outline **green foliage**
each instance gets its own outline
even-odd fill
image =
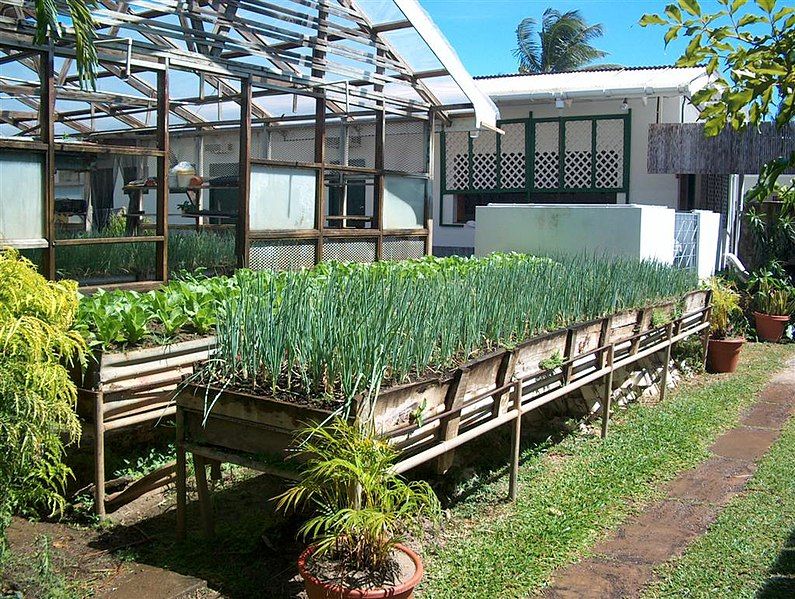
[[[556,350],[551,356],[539,362],[539,367],[543,370],[553,370],[559,367],[563,364],[564,360],[562,355],[560,351]]]
[[[626,260],[600,260],[585,256],[557,261],[518,254],[496,254],[483,258],[429,258],[400,262],[382,262],[369,265],[324,263],[309,271],[282,273],[240,271],[236,277],[240,292],[221,301],[222,318],[217,325],[217,352],[198,375],[202,380],[219,386],[232,385],[268,393],[290,393],[351,408],[351,400],[359,394],[369,400],[376,396],[381,385],[446,370],[480,353],[520,342],[542,331],[666,298],[677,297],[696,286],[694,274],[655,263]]]
[[[712,306],[710,316],[711,336],[717,339],[722,339],[735,334],[741,334],[741,328],[740,324],[743,313],[740,303],[740,296],[733,284],[718,277],[713,277],[709,283],[712,294]]]
[[[760,184],[753,188],[746,198],[748,205],[745,215],[752,244],[752,249],[756,263],[764,264],[773,261],[783,261],[787,262],[795,260],[795,183],[791,183],[787,188],[775,185],[778,170],[772,167],[772,163],[765,166],[760,177]],[[781,204],[773,204],[766,201],[770,199],[777,199]],[[795,166],[795,152],[792,158]]]
[[[551,8],[544,10],[540,32],[536,32],[537,22],[535,18],[526,18],[521,21],[516,30],[517,46],[513,53],[519,62],[519,71],[525,73],[544,73],[577,70],[605,57],[607,53],[592,47],[591,42],[603,36],[604,30],[602,24],[588,25],[578,10],[574,10],[563,13]]]
[[[356,425],[337,418],[330,426],[311,427],[304,432],[298,444],[299,455],[306,458],[306,467],[299,482],[277,498],[278,509],[287,510],[310,506],[318,513],[301,527],[300,533],[316,545],[315,557],[326,556],[338,562],[344,572],[361,571],[383,573],[389,570],[390,554],[396,543],[404,541],[407,533],[419,533],[425,521],[438,522],[442,513],[439,502],[429,484],[424,481],[407,481],[392,470],[398,455],[398,450]]]
[[[59,18],[58,4],[53,0],[35,0],[36,18],[36,29],[34,43],[45,46],[51,41],[59,41],[67,31],[74,39],[78,76],[81,87],[89,87],[96,89],[96,75],[98,64],[97,54],[94,44],[96,37],[95,29],[96,25],[91,16],[91,10],[97,6],[95,0],[66,0],[69,19],[69,31],[63,19]]]
[[[773,262],[768,265],[753,272],[748,281],[748,292],[751,297],[751,304],[753,309],[764,314],[775,315],[792,315],[795,311],[795,288],[790,281],[789,277],[779,263]]]
[[[236,293],[237,278],[193,276],[186,275],[146,294],[122,290],[109,292],[99,291],[92,295],[81,298],[78,315],[79,326],[91,345],[106,349],[133,346],[147,340],[163,344],[168,343],[179,333],[210,334],[217,323],[219,302],[229,295]]]
[[[703,12],[698,0],[678,0],[673,4],[667,5],[663,14],[646,14],[640,21],[641,26],[660,25],[668,27],[665,37],[666,44],[680,37],[687,37],[690,41],[677,63],[681,66],[705,65],[712,79],[708,87],[693,94],[692,103],[700,107],[707,135],[716,135],[728,125],[735,129],[757,125],[769,116],[773,116],[778,126],[783,127],[795,118],[795,7],[775,0],[756,0],[753,4],[743,0],[718,0],[721,9],[713,13]]]
[[[0,380],[0,525],[3,531],[0,540],[0,554],[4,546],[4,532],[9,514],[17,510],[42,508],[55,512],[65,504],[61,494],[70,471],[63,461],[65,444],[74,442],[79,438],[80,426],[74,407],[76,400],[76,389],[69,376],[66,366],[84,360],[86,348],[83,338],[74,327],[78,301],[75,283],[71,281],[49,282],[37,273],[30,262],[20,257],[16,250],[7,249],[0,252]]]

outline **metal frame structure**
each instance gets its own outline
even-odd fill
[[[427,183],[423,226],[415,230],[384,230],[384,178],[389,175],[431,178],[432,134],[429,138],[428,165],[424,173],[395,173],[384,168],[385,129],[390,118],[418,120],[433,128],[437,119],[450,120],[445,104],[438,98],[433,84],[455,84],[474,110],[473,128],[495,128],[498,111],[489,98],[481,93],[441,34],[415,0],[394,0],[398,19],[377,23],[353,0],[227,0],[211,4],[197,2],[171,3],[160,0],[101,1],[95,13],[99,90],[82,89],[75,68],[75,41],[65,2],[57,4],[62,36],[42,47],[34,42],[35,9],[32,0],[0,0],[0,62],[36,73],[36,79],[20,79],[0,73],[0,97],[13,108],[0,112],[0,122],[19,131],[13,137],[0,137],[0,151],[42,154],[46,220],[43,238],[32,245],[45,249],[44,274],[55,279],[58,246],[134,243],[156,244],[155,282],[168,278],[169,133],[178,130],[239,130],[239,170],[236,251],[238,266],[248,266],[252,241],[312,241],[316,262],[324,258],[324,243],[368,239],[375,245],[374,259],[384,258],[384,240],[423,239],[425,252],[430,252],[430,187]],[[55,239],[55,152],[130,155],[157,159],[155,235]],[[252,166],[308,168],[316,171],[315,228],[304,230],[250,230],[249,219]],[[329,227],[325,211],[324,175],[334,172],[373,178],[374,212],[370,229]],[[265,127],[300,121],[314,126],[314,158],[306,163],[284,162],[251,155],[252,125]],[[334,164],[326,156],[325,140],[329,120],[371,122],[377,128],[373,169]],[[437,67],[425,70],[415,69],[396,47],[392,34],[412,30],[426,45]],[[222,108],[232,106],[238,118],[223,119]],[[185,95],[185,78],[192,78],[195,92]],[[115,119],[122,128],[94,126]],[[217,105],[218,119],[208,118],[207,112]],[[283,107],[292,100],[292,115]],[[33,110],[13,110],[21,105]]]

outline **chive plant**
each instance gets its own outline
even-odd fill
[[[396,383],[451,368],[474,355],[503,346],[511,346],[543,331],[678,296],[697,286],[695,274],[652,262],[640,262],[627,259],[598,259],[588,256],[549,259],[516,254],[497,254],[482,258],[429,258],[400,262],[381,262],[369,265],[324,263],[311,270],[285,273],[240,271],[236,276],[239,292],[221,300],[217,332],[217,351],[200,374],[202,381],[221,387],[236,387],[284,397],[350,406],[355,396],[374,397],[382,385]]]

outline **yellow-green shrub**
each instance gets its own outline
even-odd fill
[[[65,446],[79,439],[80,427],[75,411],[76,389],[69,376],[66,365],[85,358],[86,346],[82,336],[73,327],[78,304],[77,286],[73,281],[49,282],[37,273],[32,263],[22,257],[13,249],[0,250],[0,555],[4,550],[5,528],[11,513],[21,510],[43,508],[54,511],[62,507],[64,501],[61,494],[70,471],[63,461]]]

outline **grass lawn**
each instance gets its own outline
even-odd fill
[[[707,448],[719,433],[736,424],[741,409],[752,403],[769,379],[771,373],[782,368],[785,361],[795,355],[795,346],[748,344],[744,350],[741,367],[735,375],[704,376],[682,386],[661,405],[636,404],[616,416],[609,436],[604,442],[592,436],[572,435],[559,444],[529,447],[523,451],[519,497],[514,505],[504,503],[506,484],[505,475],[474,477],[488,481],[467,491],[465,499],[452,506],[442,539],[425,549],[427,579],[422,588],[423,596],[436,598],[457,597],[524,596],[543,587],[553,571],[585,555],[598,539],[657,495],[660,484],[708,457]]]
[[[691,545],[682,557],[663,566],[658,573],[660,579],[648,589],[644,596],[649,598],[668,597],[795,597],[795,418],[789,422],[782,436],[760,463],[760,467],[743,493],[734,499],[722,512],[706,534]]]

